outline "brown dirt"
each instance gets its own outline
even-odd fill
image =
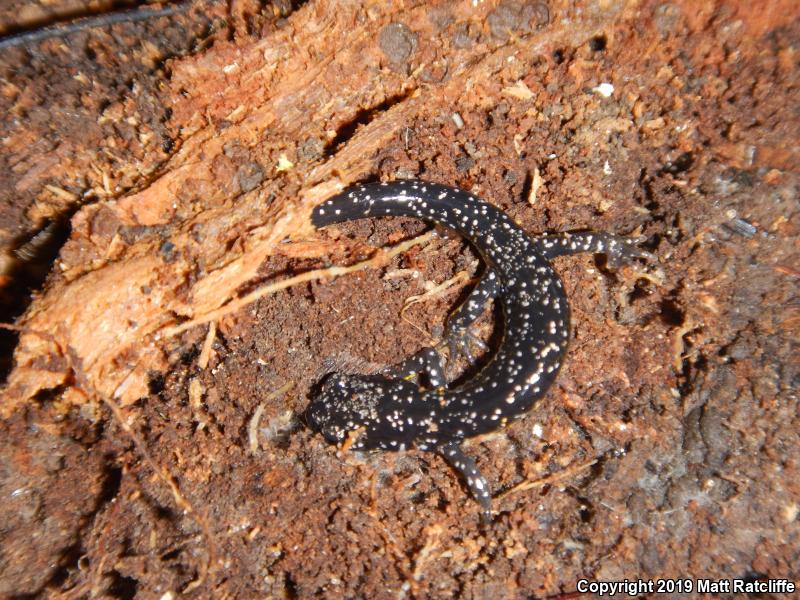
[[[363,3],[319,0],[291,10],[291,3],[206,3],[172,18],[85,32],[0,56],[2,293],[7,312],[21,326],[3,398],[0,428],[0,595],[171,597],[545,597],[574,591],[577,579],[800,577],[798,396],[800,113],[800,11],[794,3],[708,2],[539,2]],[[203,349],[213,312],[261,285],[304,270],[349,262],[428,229],[409,219],[355,222],[316,234],[306,220],[312,206],[350,182],[412,176],[469,189],[506,211],[530,233],[583,229],[643,234],[660,261],[655,269],[612,273],[590,256],[557,260],[573,308],[572,343],[565,368],[544,401],[525,419],[468,447],[495,489],[497,518],[486,528],[454,473],[433,454],[341,454],[298,418],[326,370],[390,364],[430,343],[462,290],[400,313],[407,298],[477,265],[473,252],[454,236],[416,247],[383,268],[294,287],[217,318],[211,348]],[[0,31],[16,31],[27,22],[7,8]],[[48,5],[28,20],[75,11],[66,1],[62,12]],[[56,240],[57,259],[51,262],[38,231]],[[250,422],[261,406],[257,447],[251,449]],[[70,219],[66,243],[47,227]]]

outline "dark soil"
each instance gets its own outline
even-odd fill
[[[0,596],[207,597],[343,598],[529,598],[574,592],[577,579],[672,578],[800,578],[800,474],[799,470],[800,208],[800,8],[776,1],[774,9],[732,0],[714,3],[633,2],[597,35],[517,58],[518,86],[485,84],[431,104],[373,157],[370,179],[420,178],[468,189],[502,209],[531,234],[584,229],[642,235],[659,264],[612,273],[598,256],[557,260],[573,310],[571,347],[559,380],[528,417],[467,447],[494,488],[496,519],[485,527],[457,476],[434,453],[342,453],[304,425],[302,414],[323,374],[333,369],[362,371],[396,362],[432,342],[466,287],[402,312],[405,300],[463,271],[481,272],[475,253],[454,235],[411,250],[385,268],[290,288],[220,320],[208,367],[197,364],[206,333],[202,327],[162,342],[169,367],[150,372],[150,393],[125,412],[127,426],[103,402],[66,402],[72,382],[39,395],[0,424]],[[315,3],[230,4],[209,2],[172,17],[84,32],[6,51],[0,57],[0,239],[7,261],[0,288],[9,321],[60,278],[58,251],[76,210],[147,185],[180,140],[182,116],[172,117],[171,60],[189,64],[293,26],[298,32]],[[562,17],[603,13],[598,2],[543,3],[502,1],[482,24],[468,19],[471,2],[431,7],[424,22],[402,17],[373,39],[386,58],[379,75],[423,77],[434,90],[440,78],[427,36],[433,30],[448,48],[505,44],[563,26]],[[302,260],[274,255],[261,266],[259,281],[359,258],[358,248],[388,246],[429,228],[410,219],[383,219],[339,225],[335,233],[350,252]],[[296,140],[295,164],[302,174],[344,146],[376,116],[370,112],[326,140]],[[245,154],[231,153],[227,166],[246,193],[274,176]],[[262,405],[255,453],[249,437],[250,420]],[[9,32],[24,28],[11,9],[0,10]],[[493,317],[487,313],[482,333],[489,339]],[[56,241],[43,251],[39,232]]]

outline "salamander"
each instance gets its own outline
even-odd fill
[[[316,228],[355,219],[403,215],[433,222],[456,231],[472,244],[485,263],[484,274],[463,303],[448,316],[445,332],[450,362],[459,354],[469,355],[469,343],[475,339],[470,328],[492,299],[500,305],[504,330],[497,351],[474,377],[458,385],[451,385],[446,376],[444,358],[438,349],[426,348],[399,364],[373,374],[331,373],[323,382],[307,411],[307,421],[331,442],[341,443],[349,439],[353,450],[403,451],[412,448],[438,452],[463,476],[468,488],[481,505],[483,518],[491,516],[491,495],[488,483],[461,445],[465,439],[491,432],[526,414],[545,394],[562,366],[570,335],[570,311],[563,284],[551,264],[552,258],[583,252],[606,254],[611,269],[636,258],[653,259],[652,255],[637,247],[638,239],[597,232],[529,236],[503,212],[466,191],[424,181],[413,180],[359,185],[348,189],[317,206],[311,217]]]

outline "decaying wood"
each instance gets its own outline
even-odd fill
[[[616,3],[595,15],[567,24],[558,21],[547,29],[493,44],[479,43],[461,50],[437,35],[427,1],[406,4],[320,1],[307,4],[290,18],[287,26],[269,37],[243,46],[224,45],[176,64],[170,84],[174,92],[173,121],[180,124],[177,151],[158,173],[132,194],[84,207],[73,219],[73,233],[57,264],[63,276],[33,303],[20,322],[26,329],[49,332],[59,344],[37,335],[21,334],[3,405],[5,416],[40,391],[71,383],[69,366],[58,348],[68,348],[95,389],[125,405],[146,394],[148,372],[165,368],[161,332],[186,320],[198,320],[237,298],[237,289],[252,280],[265,259],[276,252],[284,240],[310,240],[315,235],[307,220],[313,207],[343,187],[374,172],[374,155],[406,126],[436,106],[446,117],[461,103],[480,106],[489,102],[487,91],[515,86],[532,58],[561,44],[589,38],[624,13]],[[408,65],[390,65],[376,41],[383,26],[398,20],[411,26],[420,42]],[[482,28],[495,3],[464,1],[449,9]],[[306,161],[298,157],[298,148],[309,139],[321,145],[328,156]],[[437,83],[430,83],[425,70],[446,56],[445,76]],[[348,139],[340,133],[371,110],[376,113]]]

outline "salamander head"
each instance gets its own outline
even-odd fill
[[[399,445],[413,440],[412,433],[406,426],[399,430],[386,420],[386,415],[394,413],[400,397],[417,391],[417,387],[407,382],[388,379],[379,375],[357,375],[334,373],[325,380],[320,391],[313,400],[307,411],[307,419],[311,427],[320,431],[330,443],[343,443],[351,432],[358,432],[353,449],[400,449]]]

